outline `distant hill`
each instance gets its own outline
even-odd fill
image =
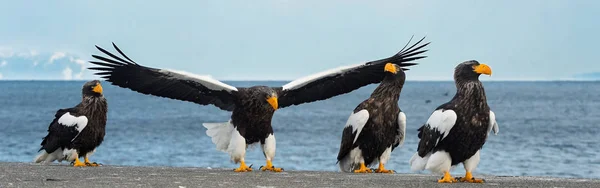
[[[600,80],[600,72],[592,72],[591,73],[587,73],[579,74],[572,77],[576,79],[587,80]]]

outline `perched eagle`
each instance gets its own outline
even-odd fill
[[[392,151],[404,142],[404,136],[406,124],[406,117],[399,107],[398,102],[401,91],[405,81],[405,74],[401,67],[395,64],[387,63],[381,73],[385,75],[384,79],[371,95],[370,97],[358,105],[348,119],[342,134],[341,145],[337,159],[341,171],[345,172],[366,173],[372,171],[368,167],[375,161],[379,161],[379,168],[374,172],[381,173],[393,173],[393,170],[387,170],[383,167],[389,159]]]
[[[60,109],[56,112],[54,120],[50,124],[48,130],[48,134],[43,140],[41,144],[40,153],[34,160],[37,164],[41,162],[46,163],[56,160],[60,162],[63,160],[72,161],[74,166],[98,166],[97,163],[89,161],[89,157],[94,153],[96,148],[102,143],[105,135],[105,127],[107,119],[107,102],[103,95],[103,90],[99,80],[94,80],[84,84],[82,90],[82,102],[72,108]],[[85,161],[83,163],[78,159],[83,156]]]
[[[430,43],[418,45],[423,39],[415,44],[391,57],[359,65],[349,66],[323,72],[296,80],[280,87],[255,86],[246,88],[234,87],[210,78],[179,71],[152,68],[139,65],[128,57],[113,43],[113,47],[121,54],[123,58],[117,56],[97,46],[98,50],[114,59],[93,55],[93,57],[103,62],[92,61],[91,63],[102,66],[89,69],[102,71],[95,74],[101,75],[114,85],[126,88],[145,94],[192,102],[202,105],[207,105],[211,104],[223,110],[232,111],[231,119],[227,122],[221,123],[203,123],[207,129],[206,134],[210,136],[217,149],[228,153],[233,161],[240,164],[239,168],[235,169],[236,172],[245,172],[253,170],[245,164],[244,159],[247,146],[256,143],[260,143],[266,159],[266,165],[260,169],[279,172],[283,169],[273,167],[272,161],[275,155],[276,145],[275,138],[271,124],[273,114],[279,108],[326,99],[350,92],[368,84],[377,83],[383,80],[384,76],[381,72],[387,62],[395,63],[401,67],[405,67],[417,64],[407,62],[423,58],[423,56],[417,56],[427,50],[419,50]]]
[[[485,92],[482,84],[479,80],[480,74],[486,74],[491,76],[492,72],[489,66],[480,63],[474,60],[461,63],[455,68],[454,77],[457,91],[453,99],[437,108],[431,115],[425,124],[418,129],[418,136],[420,140],[418,147],[418,152],[414,154],[410,160],[410,165],[412,170],[422,170],[426,169],[435,173],[444,174],[443,178],[437,181],[441,183],[450,183],[458,181],[449,174],[451,167],[463,162],[466,173],[465,177],[458,179],[461,181],[482,183],[483,180],[473,178],[471,173],[476,167],[480,160],[480,150],[483,146],[492,127],[496,134],[498,130],[495,115],[490,109],[487,103]]]

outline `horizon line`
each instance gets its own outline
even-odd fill
[[[502,79],[498,80],[479,80],[485,82],[558,82],[563,81],[570,82],[568,81],[585,82],[589,82],[600,81],[600,79],[595,79],[597,80],[591,79]],[[38,81],[42,82],[46,81],[61,82],[78,82],[96,80],[107,82],[106,80],[94,79],[73,79],[69,80],[59,79],[0,79],[0,82],[12,81],[21,82]],[[250,79],[246,80],[236,79],[225,79],[218,81],[225,82],[290,82],[294,80],[260,79]],[[427,80],[421,79],[407,79],[406,82],[453,82],[453,79],[431,79]]]

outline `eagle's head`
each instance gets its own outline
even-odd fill
[[[384,72],[386,73],[386,77],[389,78],[400,81],[404,81],[405,79],[405,74],[403,70],[399,65],[392,63],[387,63],[384,68]]]
[[[103,94],[103,89],[100,83],[101,82],[97,80],[93,80],[88,82],[87,82],[83,85],[82,92],[83,96],[101,97]]]
[[[454,75],[455,79],[470,80],[477,80],[480,75],[483,74],[490,75],[491,77],[492,72],[491,68],[488,65],[477,62],[479,61],[473,60],[469,60],[471,61],[466,61],[456,66]]]
[[[277,110],[279,106],[278,105],[278,96],[277,91],[270,87],[264,86],[254,86],[253,92],[253,96],[259,101],[257,101],[261,106],[260,108],[272,110]]]

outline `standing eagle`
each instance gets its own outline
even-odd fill
[[[341,171],[346,172],[364,173],[372,171],[366,167],[379,160],[379,168],[374,172],[381,173],[393,173],[393,170],[386,170],[384,166],[390,157],[391,153],[395,148],[403,143],[406,123],[406,117],[397,104],[405,79],[405,74],[399,66],[388,62],[381,74],[385,74],[384,80],[380,84],[374,91],[369,98],[358,105],[348,119],[343,131],[340,149],[337,159]]]
[[[418,129],[418,136],[420,140],[418,147],[418,152],[414,154],[410,160],[411,169],[417,171],[426,169],[435,173],[444,174],[443,178],[437,181],[441,183],[451,183],[456,181],[449,173],[451,167],[463,162],[466,173],[465,177],[459,179],[461,182],[482,183],[483,179],[474,179],[471,173],[476,167],[480,160],[480,150],[483,146],[490,130],[493,128],[494,132],[498,131],[494,113],[490,109],[487,103],[485,92],[482,84],[479,80],[480,74],[486,74],[491,76],[492,72],[489,66],[480,63],[474,60],[461,63],[455,68],[454,77],[457,91],[453,99],[437,108],[431,115],[425,124]]]
[[[141,93],[196,103],[202,105],[207,105],[211,104],[223,110],[232,111],[231,119],[227,122],[221,123],[204,123],[207,135],[211,137],[217,149],[228,153],[233,161],[240,164],[239,168],[235,169],[236,172],[245,172],[253,170],[245,164],[244,159],[247,146],[256,143],[260,143],[266,159],[266,164],[261,170],[280,172],[282,168],[275,168],[272,163],[275,153],[276,144],[271,123],[274,112],[279,108],[327,99],[339,95],[347,93],[369,84],[380,82],[385,77],[380,72],[388,61],[402,67],[406,67],[417,64],[408,62],[423,58],[425,56],[416,56],[427,50],[419,50],[430,43],[417,46],[424,38],[415,44],[391,57],[358,65],[343,67],[323,72],[293,81],[281,87],[254,86],[246,88],[234,87],[208,77],[200,76],[180,71],[151,68],[140,65],[127,57],[113,42],[113,46],[123,58],[117,56],[97,46],[98,50],[114,59],[111,59],[95,55],[93,57],[103,62],[90,62],[102,67],[93,67],[89,69],[102,71],[95,74],[101,75],[114,85],[130,89]]]
[[[48,134],[41,143],[40,154],[33,160],[37,163],[43,162],[46,163],[56,160],[60,162],[63,160],[74,161],[73,165],[77,167],[84,166],[98,166],[97,163],[89,161],[89,157],[94,153],[96,148],[102,143],[105,135],[105,127],[107,119],[107,102],[103,95],[103,90],[99,80],[94,80],[84,84],[82,90],[82,102],[72,108],[60,109],[56,112],[54,120],[50,124],[48,130]],[[83,163],[78,159],[83,156],[85,161]]]

